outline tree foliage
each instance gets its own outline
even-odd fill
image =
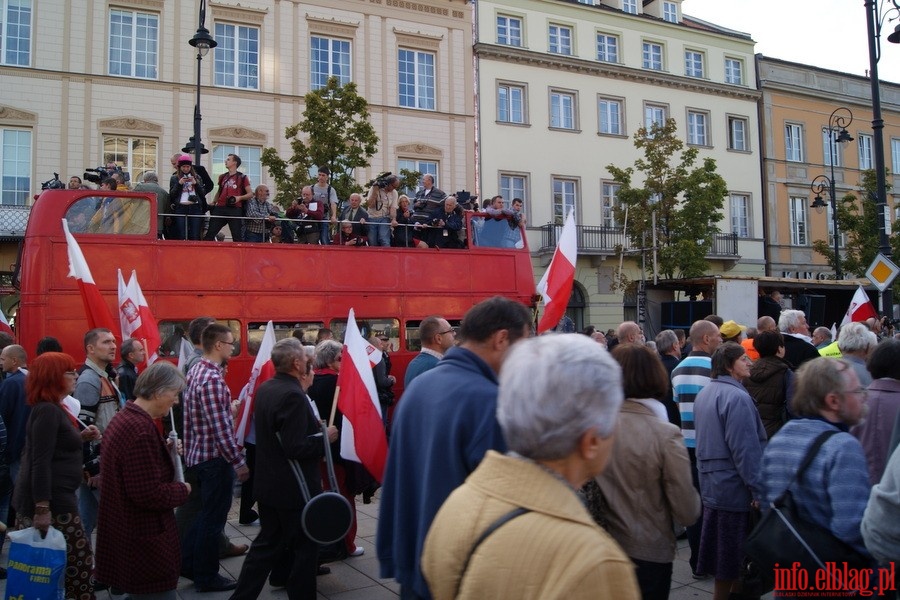
[[[696,277],[704,274],[709,266],[705,257],[710,251],[723,213],[724,199],[728,191],[726,182],[716,171],[716,162],[710,158],[704,159],[701,166],[695,167],[698,151],[694,148],[684,149],[684,143],[676,136],[677,130],[675,119],[669,118],[663,126],[655,122],[651,128],[641,127],[634,136],[634,146],[643,151],[643,157],[636,160],[633,167],[621,168],[611,165],[607,167],[615,182],[621,186],[617,194],[616,218],[619,223],[625,223],[627,217],[626,229],[631,248],[650,250],[653,238],[652,215],[656,212],[656,233],[658,253],[658,275],[665,278],[680,277]],[[649,277],[653,274],[652,261],[648,261],[647,268]],[[633,181],[638,175],[644,181]]]
[[[273,147],[264,148],[260,162],[267,168],[277,187],[275,201],[288,207],[292,199],[299,196],[301,186],[315,182],[309,172],[311,168],[326,166],[332,172],[331,183],[340,199],[346,199],[351,193],[363,191],[354,176],[355,169],[369,166],[369,160],[377,151],[379,139],[370,121],[367,101],[357,93],[356,84],[352,82],[341,86],[337,77],[331,77],[324,87],[306,94],[302,121],[285,128],[285,138],[290,142],[291,156],[284,160]]]

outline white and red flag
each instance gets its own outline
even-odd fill
[[[13,335],[13,332],[9,323],[5,315],[1,309],[0,311],[0,332],[4,332]]]
[[[100,328],[106,328],[115,333],[119,330],[107,305],[95,283],[85,258],[76,240],[69,230],[66,219],[62,219],[62,224],[66,239],[69,263],[69,277],[76,278],[84,307],[89,329]]]
[[[858,288],[852,297],[850,305],[841,323],[841,327],[850,322],[862,322],[870,318],[877,318],[877,311],[862,286],[858,286]]]
[[[118,270],[118,307],[121,330],[123,340],[130,338],[139,339],[144,346],[146,351],[145,367],[158,360],[158,349],[161,343],[158,325],[141,290],[135,271],[133,271],[127,285],[123,279],[121,270]]]
[[[371,347],[362,336],[355,321],[354,309],[350,309],[345,335],[342,361],[337,383],[339,387],[338,406],[343,415],[340,452],[341,457],[361,463],[377,481],[382,482],[387,456],[387,441],[372,368],[374,353],[370,353],[367,347]],[[377,363],[381,358],[379,354],[374,362]]]
[[[571,293],[575,275],[575,268],[577,257],[577,237],[574,211],[570,211],[561,232],[558,245],[549,266],[537,286],[537,291],[542,295],[544,306],[544,313],[538,325],[537,334],[542,333],[556,326],[564,315]]]
[[[256,392],[261,384],[275,375],[274,365],[271,360],[271,354],[276,341],[273,325],[269,320],[265,330],[248,382],[241,391],[239,397],[239,410],[235,426],[235,436],[237,444],[242,447],[250,430],[255,406]]]

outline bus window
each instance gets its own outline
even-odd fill
[[[517,226],[512,226],[509,220],[502,218],[498,219],[488,217],[472,216],[471,222],[473,241],[474,246],[479,247],[506,248],[523,248],[524,244],[521,233],[521,228]]]
[[[357,319],[357,324],[364,339],[368,340],[374,335],[379,335],[386,334],[390,339],[390,346],[393,350],[399,348],[399,320],[391,318],[371,318],[367,319]],[[347,322],[344,318],[340,320],[332,320],[330,327],[332,329],[335,339],[343,341]]]
[[[273,322],[273,325],[276,341],[293,336],[296,331],[302,332],[302,343],[305,345],[315,345],[319,328],[325,327],[323,322]],[[247,337],[248,341],[248,351],[251,356],[257,356],[265,330],[267,322],[249,322]]]
[[[70,231],[74,233],[88,233],[134,235],[144,235],[150,232],[150,201],[145,198],[117,197],[98,197],[92,196],[82,198],[76,202],[67,210],[66,215]]]
[[[160,336],[163,341],[158,351],[159,357],[179,357],[179,339],[185,339],[193,351],[193,345],[187,337],[187,331],[191,320],[168,320],[158,322],[159,328]],[[232,352],[232,356],[237,356],[240,352],[241,327],[239,320],[217,320],[217,323],[227,326],[231,331],[234,337],[234,343]]]
[[[421,351],[421,342],[419,333],[419,329],[421,322],[420,320],[406,321],[406,349],[410,351],[417,352]],[[458,319],[454,320],[448,320],[448,322],[452,328],[458,331],[458,329],[461,323],[461,320]]]

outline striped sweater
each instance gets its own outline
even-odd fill
[[[682,421],[681,427],[686,447],[691,448],[696,448],[694,416],[694,401],[698,393],[710,382],[711,368],[711,356],[701,351],[695,351],[679,363],[672,373],[673,400],[677,403]]]

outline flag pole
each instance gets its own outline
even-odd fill
[[[334,425],[334,420],[335,420],[338,398],[340,390],[340,386],[336,386],[331,409],[331,412],[328,424],[329,427]]]

